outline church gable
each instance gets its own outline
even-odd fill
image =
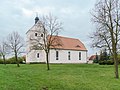
[[[27,34],[32,31],[32,32],[36,31],[37,32],[43,32],[43,26],[41,22],[39,21],[33,25],[26,33]]]

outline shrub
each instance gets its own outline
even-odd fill
[[[6,64],[10,64],[11,62],[11,61],[7,59],[6,62]]]
[[[98,63],[98,60],[93,60],[93,63]]]
[[[2,58],[1,60],[0,58],[0,64],[3,64],[4,63]]]
[[[105,61],[99,61],[100,66],[101,65],[105,65]]]
[[[118,61],[120,65],[120,58],[118,58]]]
[[[30,64],[45,64],[47,62],[30,62]]]
[[[7,60],[6,61],[7,64],[16,64],[16,62],[15,57],[11,57],[13,58],[10,58]],[[19,57],[18,58],[18,62],[21,64],[23,64],[23,58]]]
[[[114,63],[114,61],[112,60],[107,60],[107,63],[105,64],[109,65],[113,65]]]
[[[15,57],[11,57],[13,58],[9,58],[8,60],[10,64],[16,64],[16,62]]]
[[[15,57],[11,57],[13,58],[6,59],[5,62],[7,64],[16,64],[16,62]],[[22,57],[18,57],[18,62],[21,64],[25,63],[24,60],[24,58]],[[3,59],[0,59],[0,64],[4,64],[4,63]]]
[[[112,60],[106,60],[108,61],[104,60],[103,61],[99,61],[99,64],[102,65],[113,65],[114,63],[114,61]]]

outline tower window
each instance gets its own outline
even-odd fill
[[[70,52],[68,52],[68,60],[70,60]]]
[[[37,54],[37,58],[41,57],[40,56],[38,52]]]
[[[57,50],[56,53],[56,60],[58,60],[59,54]]]
[[[37,36],[37,33],[35,33],[35,36]]]
[[[41,34],[41,37],[43,37],[43,34]]]

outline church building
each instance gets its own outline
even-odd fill
[[[59,36],[58,36],[61,42],[62,42],[62,46],[58,47],[52,47],[50,48],[49,57],[49,63],[87,63],[87,50],[83,43],[78,39],[69,37]],[[37,16],[35,19],[35,23],[32,27],[32,28],[29,29],[26,34],[27,35],[26,40],[26,45],[27,43],[26,50],[26,63],[33,63],[37,62],[44,63],[42,62],[46,63],[46,58],[45,51],[43,50],[38,49],[38,50],[31,47],[37,43],[34,41],[37,37],[42,43],[43,33],[43,29],[42,24]]]

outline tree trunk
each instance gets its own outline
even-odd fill
[[[17,62],[17,67],[20,67],[18,60],[17,54],[15,54],[16,64]]]
[[[3,55],[4,65],[6,65],[5,56],[6,55]]]
[[[113,35],[114,34],[111,34],[112,38],[112,45],[113,57],[114,61],[115,73],[115,78],[118,79],[119,78],[118,69],[118,65],[117,52],[117,47],[115,43],[115,41]]]
[[[115,72],[115,78],[118,79],[119,78],[118,67],[118,63],[117,54],[115,52],[114,56],[114,60]]]
[[[50,70],[49,63],[49,54],[50,53],[46,52],[46,56],[47,66],[47,70]]]
[[[113,27],[112,28],[112,30],[110,30],[112,43],[112,49],[114,62],[115,72],[115,78],[118,79],[119,77],[118,69],[118,65],[117,52],[117,43],[116,42],[118,41],[116,41],[114,36]],[[112,26],[113,26],[114,25],[110,25]],[[112,20],[111,21],[112,23]],[[117,37],[116,36],[116,38],[117,38]]]

